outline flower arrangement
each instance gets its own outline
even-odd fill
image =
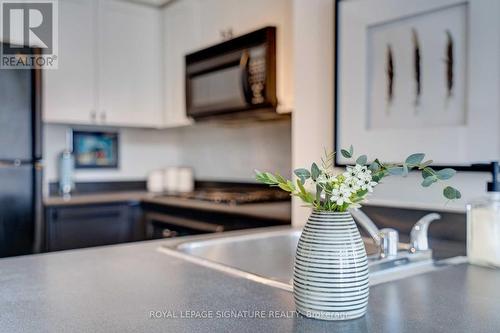
[[[326,153],[319,166],[313,162],[310,169],[300,168],[293,171],[297,178],[295,183],[276,173],[262,172],[256,171],[256,180],[262,183],[278,187],[294,196],[298,197],[307,205],[317,210],[339,212],[344,212],[351,208],[357,208],[385,177],[393,175],[405,176],[412,170],[418,170],[421,174],[423,179],[421,185],[426,188],[437,182],[449,180],[455,175],[456,171],[450,168],[435,170],[430,167],[432,160],[424,161],[425,153],[416,153],[408,156],[403,163],[382,163],[378,158],[369,163],[366,155],[360,155],[352,166],[347,166],[345,171],[336,174],[333,163],[334,153]],[[451,186],[446,186],[443,190],[443,196],[450,200],[459,199],[461,195],[460,191]],[[348,149],[342,149],[341,154],[346,158],[352,159],[354,151],[352,146]]]

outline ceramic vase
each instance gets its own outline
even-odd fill
[[[310,216],[304,228],[298,243],[295,259],[293,284],[296,308],[299,313],[307,317],[325,320],[347,320],[362,317],[366,312],[369,294],[368,262],[365,247],[355,222],[349,212],[335,212],[313,211]]]

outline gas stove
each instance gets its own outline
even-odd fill
[[[214,188],[212,189],[207,189],[197,190],[189,193],[181,194],[180,196],[185,198],[219,203],[236,205],[250,203],[270,202],[277,201],[283,201],[290,200],[290,195],[278,189],[232,188]]]
[[[251,186],[246,187],[242,186],[234,187],[236,186],[218,186],[216,187],[204,187],[198,188],[191,192],[185,193],[178,193],[168,194],[165,196],[173,196],[186,199],[205,201],[216,203],[232,205],[237,205],[253,203],[258,203],[282,201],[290,201],[290,195],[282,190],[275,188],[271,188]]]

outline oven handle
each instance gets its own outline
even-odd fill
[[[145,217],[147,225],[151,225],[153,221],[156,221],[176,226],[189,228],[194,230],[206,232],[224,232],[224,226],[195,220],[183,217],[175,216],[163,213],[146,213]]]
[[[248,65],[250,57],[248,50],[244,50],[242,53],[240,60],[240,66],[239,64],[241,74],[241,78],[242,90],[244,95],[245,101],[248,105],[252,104],[253,91],[252,93],[251,87],[249,83],[249,76]]]

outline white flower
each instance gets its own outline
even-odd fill
[[[352,179],[353,178],[357,178],[358,176],[358,172],[355,167],[352,167],[348,166],[346,170],[347,171],[343,173],[343,176],[348,180]]]
[[[369,170],[367,166],[365,166],[357,164],[355,167],[357,177],[360,179],[364,179],[369,176],[371,177],[371,170]]]
[[[372,180],[372,179],[371,175],[370,177],[366,177],[365,179],[360,179],[358,183],[361,189],[364,190],[368,190],[368,192],[373,192],[373,187],[377,185],[378,183]]]
[[[359,185],[360,179],[358,178],[351,178],[347,179],[346,177],[346,180],[344,182],[345,186],[349,188],[352,193],[353,193],[357,192],[360,188],[360,183]]]
[[[325,173],[321,173],[316,180],[316,183],[322,184],[326,183],[330,181],[329,177]]]
[[[344,204],[345,203],[351,203],[350,199],[348,198],[350,197],[352,193],[348,187],[343,184],[339,187],[341,188],[333,189],[332,192],[331,200],[336,203],[336,205],[340,206]]]

